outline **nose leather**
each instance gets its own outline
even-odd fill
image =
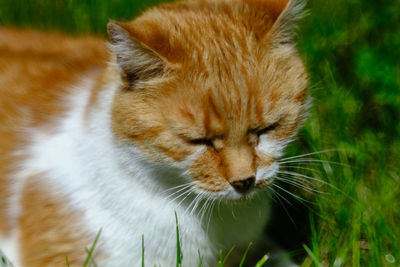
[[[230,183],[234,188],[237,191],[241,193],[247,193],[253,186],[255,182],[255,177],[253,176],[245,179],[234,181]]]

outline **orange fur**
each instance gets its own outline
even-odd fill
[[[90,248],[93,241],[90,235],[86,234],[84,229],[79,223],[82,214],[76,211],[68,205],[68,200],[61,196],[57,196],[46,190],[49,186],[42,182],[43,174],[29,177],[23,188],[21,202],[23,212],[19,218],[21,250],[24,266],[65,266],[67,256],[71,266],[82,266],[86,258],[87,254],[85,247]],[[101,252],[97,248],[96,255]]]

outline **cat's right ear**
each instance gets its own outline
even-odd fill
[[[296,35],[297,30],[298,26],[300,20],[308,14],[305,10],[306,0],[286,0],[277,2],[281,4],[286,2],[285,8],[281,12],[279,16],[276,20],[272,28],[269,33],[268,37],[272,40],[272,44],[279,46],[283,44],[292,44]]]
[[[115,22],[109,22],[107,26],[108,28],[108,32],[111,42],[111,50],[115,53],[117,64],[123,78],[131,85],[132,85],[139,80],[147,80],[163,74],[166,70],[167,66],[166,60],[156,52],[138,40],[130,34],[123,23]]]

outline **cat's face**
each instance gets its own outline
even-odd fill
[[[210,29],[209,35],[186,37],[186,45],[169,43],[169,54],[159,49],[157,52],[162,60],[168,62],[168,71],[150,78],[135,70],[134,75],[144,75],[142,79],[125,75],[125,85],[116,95],[113,108],[113,130],[117,138],[127,140],[137,147],[144,157],[151,161],[170,164],[184,169],[197,190],[227,199],[238,199],[270,184],[278,168],[276,161],[282,154],[285,146],[295,134],[303,119],[306,111],[307,91],[307,75],[302,62],[292,44],[266,45],[267,41],[258,39],[236,25],[236,32],[232,32],[232,25],[228,24],[225,29]],[[182,29],[181,35],[190,35]],[[125,28],[132,34],[133,28]],[[156,33],[165,31],[157,28]],[[153,61],[153,66],[161,63]],[[211,27],[206,24],[198,27]],[[180,52],[177,60],[176,51]],[[152,72],[157,72],[156,67]]]

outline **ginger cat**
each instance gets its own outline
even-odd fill
[[[269,216],[268,208],[270,197],[266,189],[273,181],[279,166],[276,161],[301,125],[307,108],[308,84],[306,70],[293,42],[294,29],[304,3],[297,0],[190,0],[156,6],[129,23],[111,22],[108,26],[110,44],[108,49],[105,41],[94,37],[76,38],[0,27],[0,247],[16,266],[64,266],[67,255],[71,266],[81,266],[86,257],[85,247],[90,247],[98,231],[103,229],[93,258],[99,266],[137,266],[141,261],[143,234],[146,266],[176,266],[176,240],[174,211],[178,213],[184,266],[198,266],[200,252],[204,266],[216,266],[220,248],[226,252],[233,246],[246,248],[250,241],[264,243],[263,230]]]

